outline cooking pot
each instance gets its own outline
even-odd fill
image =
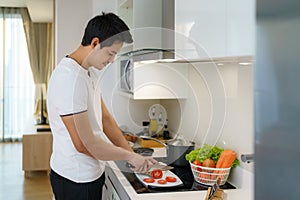
[[[185,155],[189,153],[191,151],[195,149],[195,143],[193,142],[175,138],[176,139],[167,140],[166,144],[159,140],[155,138],[147,136],[139,136],[143,139],[148,139],[153,140],[162,144],[165,146],[167,153],[167,163],[168,165],[181,166],[189,166],[189,162],[185,159]]]

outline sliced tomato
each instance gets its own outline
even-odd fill
[[[158,179],[162,178],[163,174],[163,171],[160,169],[156,169],[152,170],[150,174],[152,178],[157,179]]]
[[[144,178],[143,181],[147,183],[154,183],[155,180],[152,178]]]
[[[166,184],[168,182],[166,180],[162,179],[161,179],[157,181],[159,184]]]
[[[167,176],[165,180],[168,182],[176,182],[177,179],[175,178],[177,177]]]

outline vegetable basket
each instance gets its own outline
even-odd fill
[[[224,185],[226,182],[229,175],[230,171],[231,168],[215,168],[205,167],[198,165],[196,165],[190,162],[191,169],[195,180],[199,183],[206,185],[210,185],[210,186],[214,185],[217,181],[218,178],[220,178],[220,185]]]

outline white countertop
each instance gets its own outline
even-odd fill
[[[137,194],[134,189],[128,181],[121,171],[117,170],[118,168],[113,161],[109,161],[108,163],[112,169],[117,169],[113,170],[115,174],[118,178],[123,187],[126,191],[129,197],[134,200],[153,200],[157,199],[162,200],[170,200],[168,199],[177,200],[187,199],[194,200],[192,199],[198,200],[205,199],[206,191],[194,191],[162,193],[157,193]],[[239,167],[234,170],[234,175],[232,179],[231,178],[232,182],[238,189],[228,190],[224,190],[225,194],[224,200],[254,200],[253,185],[253,174]],[[163,157],[167,154],[164,148],[154,148],[154,152],[153,157]]]

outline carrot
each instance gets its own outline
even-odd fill
[[[217,162],[216,167],[217,168],[230,168],[236,158],[236,153],[232,150],[227,149],[225,150],[221,153],[220,157]]]

